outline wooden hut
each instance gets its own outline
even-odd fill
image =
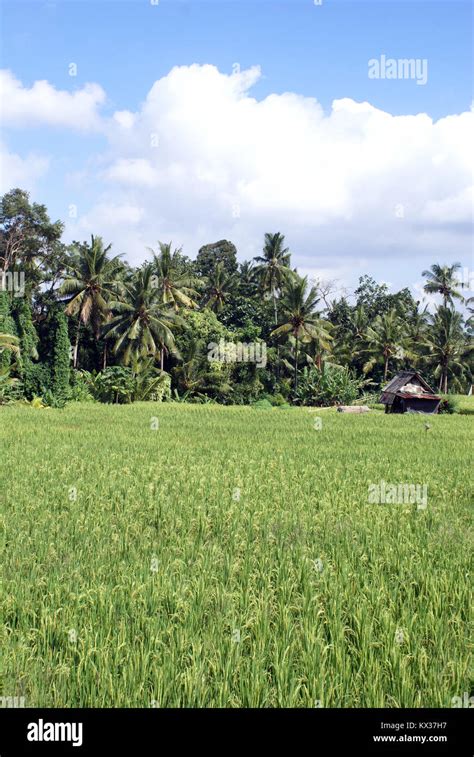
[[[400,413],[411,412],[433,414],[437,413],[441,401],[441,397],[435,394],[424,380],[420,374],[413,370],[411,371],[400,371],[384,388],[380,398],[380,402],[385,405],[385,412]]]

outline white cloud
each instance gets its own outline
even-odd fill
[[[103,89],[97,84],[85,84],[83,88],[72,92],[57,89],[45,80],[37,81],[29,88],[24,86],[9,70],[0,70],[0,99],[3,124],[24,127],[46,125],[60,127],[66,127],[79,130],[96,130],[100,128],[101,121],[98,112],[98,107],[104,103],[106,95]]]
[[[144,209],[140,207],[128,204],[99,203],[89,212],[78,218],[75,227],[76,233],[83,233],[95,228],[105,226],[112,227],[117,224],[132,225],[138,224],[144,218]]]
[[[7,82],[13,96],[8,113],[10,123],[30,118],[47,123],[101,129],[108,141],[107,151],[90,162],[84,182],[84,197],[91,186],[99,192],[96,204],[68,228],[68,235],[77,237],[79,232],[101,234],[135,262],[140,262],[158,239],[172,240],[192,256],[202,244],[225,237],[236,243],[241,257],[250,258],[259,252],[265,231],[282,231],[294,254],[293,262],[306,271],[324,271],[348,284],[367,271],[381,279],[404,285],[435,261],[467,260],[471,246],[467,232],[471,219],[473,163],[469,144],[474,125],[473,110],[434,121],[426,114],[394,116],[368,103],[345,98],[336,100],[326,113],[316,99],[292,93],[273,94],[259,101],[252,97],[252,88],[261,75],[258,67],[230,75],[221,73],[214,65],[175,66],[168,74],[154,83],[137,112],[118,109],[112,117],[99,119],[98,108],[106,98],[99,85],[88,85],[77,93],[59,92],[43,81],[26,90],[7,73]],[[38,86],[45,98],[38,97]]]
[[[49,158],[31,153],[24,158],[15,153],[9,152],[5,146],[0,143],[0,193],[4,193],[17,186],[21,187],[29,191],[34,189],[36,181],[47,172],[49,165]]]
[[[440,200],[436,200],[428,201],[423,210],[422,217],[434,223],[472,223],[473,218],[474,198],[474,188],[470,186],[452,196],[448,196]]]
[[[104,177],[109,180],[124,184],[148,187],[156,186],[157,182],[157,176],[155,171],[149,161],[144,159],[128,159],[120,158],[113,163],[104,173]]]

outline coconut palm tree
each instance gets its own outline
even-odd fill
[[[457,288],[460,285],[455,273],[461,268],[461,263],[455,263],[450,266],[435,264],[428,270],[423,271],[422,275],[426,277],[427,281],[424,286],[424,292],[431,294],[441,294],[443,298],[443,306],[446,308],[448,304],[453,304],[453,299],[463,300],[463,297]]]
[[[425,342],[428,351],[426,362],[435,369],[434,374],[439,380],[438,390],[444,393],[448,393],[448,383],[450,379],[459,385],[459,380],[465,375],[467,358],[474,351],[474,345],[467,339],[463,329],[463,316],[452,308],[439,307],[434,316],[430,316],[431,327]]]
[[[19,342],[18,338],[10,334],[0,333],[0,354],[5,351],[9,351],[16,355],[20,354]]]
[[[318,331],[318,336],[314,338],[305,346],[304,351],[306,355],[306,359],[309,365],[313,365],[319,370],[323,370],[328,359],[332,359],[332,344],[334,337],[335,327],[329,322],[319,317],[315,322],[315,326]]]
[[[405,326],[396,309],[392,308],[391,310],[376,317],[372,326],[368,326],[365,335],[367,345],[363,351],[370,357],[363,367],[364,373],[368,373],[379,363],[383,364],[383,378],[386,382],[391,361],[404,359],[407,355],[407,348]]]
[[[230,288],[234,285],[233,277],[226,272],[223,262],[221,261],[216,264],[214,269],[206,279],[204,301],[205,305],[216,313],[220,313],[223,309],[230,295]]]
[[[466,320],[466,324],[471,334],[474,330],[474,296],[466,300],[466,305],[470,315]]]
[[[294,353],[294,389],[296,395],[298,384],[298,360],[300,343],[308,343],[314,340],[319,341],[321,345],[327,344],[327,348],[329,348],[325,326],[315,309],[319,299],[316,287],[312,287],[308,293],[307,277],[300,278],[297,274],[287,278],[280,302],[280,323],[271,333],[271,337],[293,337],[295,346]]]
[[[65,311],[68,316],[78,316],[78,324],[73,356],[74,368],[78,367],[78,351],[81,325],[91,325],[96,341],[99,340],[101,328],[110,313],[110,306],[108,300],[117,296],[118,283],[117,276],[121,266],[120,255],[111,258],[107,257],[112,245],[104,246],[102,238],[92,236],[90,245],[84,244],[79,246],[71,263],[67,265],[68,275],[59,290],[60,296],[65,298],[67,304]]]
[[[153,281],[153,264],[148,264],[141,268],[131,284],[126,287],[123,299],[110,302],[110,306],[115,314],[111,321],[104,326],[103,333],[106,338],[114,339],[113,353],[122,355],[123,364],[129,365],[132,359],[137,359],[161,353],[161,370],[163,370],[164,358],[164,352],[176,352],[174,337],[171,329],[174,324],[181,324],[182,322],[173,309],[162,305],[160,290],[155,287]]]
[[[264,294],[271,297],[273,301],[275,327],[278,323],[278,317],[277,298],[290,271],[289,267],[291,255],[288,248],[284,246],[286,237],[278,232],[274,234],[266,233],[265,238],[263,252],[263,256],[257,256],[253,259],[258,263],[254,270],[254,275],[260,286]]]
[[[406,325],[406,341],[410,348],[412,366],[416,366],[422,358],[427,328],[429,321],[428,305],[421,309],[420,305],[417,301],[408,313]]]
[[[154,278],[153,282],[159,290],[161,301],[164,305],[172,305],[176,312],[180,306],[193,308],[198,307],[197,303],[192,299],[199,295],[193,288],[196,282],[195,279],[180,272],[176,263],[178,257],[181,251],[177,249],[171,252],[171,242],[166,244],[159,241],[160,252],[158,254],[149,248],[154,257],[153,262]]]

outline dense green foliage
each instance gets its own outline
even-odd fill
[[[400,369],[417,368],[431,385],[442,393],[466,392],[473,380],[472,298],[465,298],[457,277],[461,265],[433,265],[425,272],[427,293],[440,296],[442,304],[432,313],[422,308],[407,288],[393,293],[368,275],[362,276],[352,296],[337,297],[333,282],[309,281],[291,267],[291,253],[281,232],[264,234],[262,253],[251,261],[238,262],[236,247],[228,239],[203,245],[193,261],[171,243],[160,242],[150,251],[151,259],[133,269],[99,237],[65,246],[61,241],[62,222],[51,222],[45,207],[31,202],[27,193],[16,188],[2,198],[0,214],[0,275],[7,274],[9,286],[0,290],[0,334],[19,338],[20,353],[4,348],[0,352],[4,400],[8,395],[6,382],[14,379],[14,397],[20,392],[27,401],[39,396],[50,405],[89,398],[107,402],[124,403],[158,396],[179,401],[248,405],[266,399],[273,404],[284,403],[328,406],[358,400],[368,389],[373,393]],[[22,291],[14,291],[15,276],[25,279]],[[80,376],[81,369],[89,379]]]
[[[53,339],[51,375],[51,387],[54,397],[61,399],[68,399],[70,380],[70,344],[66,317],[62,311],[58,310],[54,314],[51,327]]]

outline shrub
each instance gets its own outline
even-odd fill
[[[71,373],[71,384],[69,392],[69,400],[77,402],[94,402],[94,397],[91,388],[90,382],[87,379],[84,371],[73,370]]]
[[[64,396],[55,394],[51,390],[47,390],[41,399],[45,406],[55,408],[64,408],[66,404],[66,400]]]
[[[38,363],[29,362],[24,368],[23,375],[23,384],[24,394],[27,399],[30,399],[35,396],[41,396],[46,392],[51,389],[51,373],[50,366],[46,363],[42,362]]]
[[[117,366],[111,366],[94,376],[90,375],[91,379],[91,387],[95,398],[104,403],[120,403],[131,402],[133,396],[135,384],[134,377],[131,369],[127,367]]]
[[[263,410],[268,409],[272,409],[272,404],[267,400],[269,399],[262,399],[255,402],[251,405],[253,409]]]
[[[459,399],[452,395],[444,395],[441,400],[438,411],[439,413],[448,414],[454,414],[459,413],[460,407]]]
[[[355,377],[347,367],[332,365],[326,365],[322,371],[315,368],[305,368],[299,380],[298,391],[295,399],[299,404],[321,406],[329,406],[337,404],[352,404],[357,398],[366,381]]]

